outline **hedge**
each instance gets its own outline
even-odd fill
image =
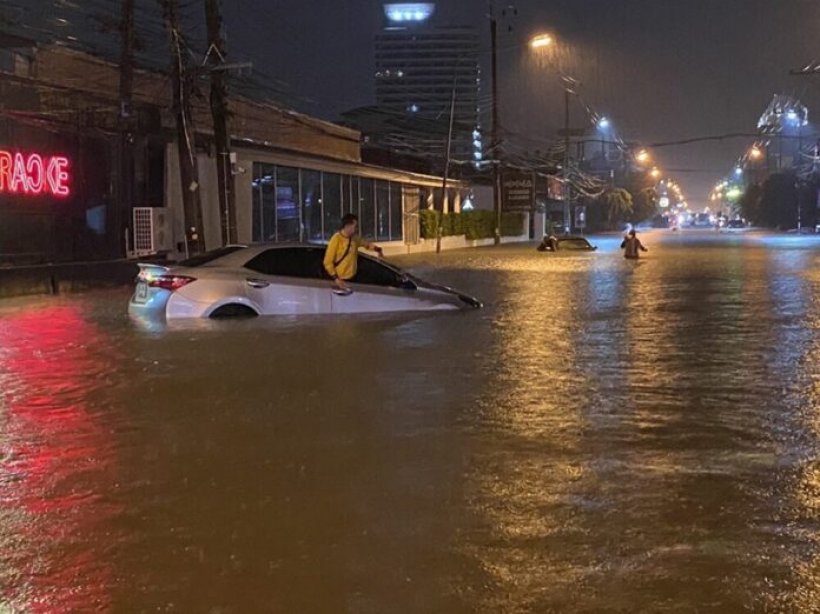
[[[467,240],[477,240],[495,237],[496,215],[494,211],[478,210],[468,211],[461,213],[449,213],[442,215],[437,211],[427,209],[420,211],[420,231],[423,239],[435,239],[437,235],[438,223],[441,218],[442,236],[465,236]],[[518,212],[502,213],[501,230],[501,236],[519,236],[523,231],[525,214]]]
[[[432,239],[436,238],[437,234],[438,219],[439,215],[438,212],[430,209],[424,209],[419,212],[420,222],[420,229],[421,237],[425,239]]]
[[[524,225],[526,214],[522,212],[511,212],[502,214],[501,227],[501,236],[518,236],[525,232]]]

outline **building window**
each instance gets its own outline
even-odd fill
[[[276,241],[300,241],[300,211],[299,207],[300,197],[300,184],[299,169],[281,166],[276,168]]]
[[[402,187],[400,183],[391,182],[389,185],[389,193],[390,197],[389,204],[389,213],[390,239],[393,241],[399,241],[403,239],[403,214]]]
[[[322,173],[322,178],[323,230],[323,239],[327,240],[339,229],[342,215],[342,197],[341,184],[342,178],[340,174],[326,173]]]
[[[276,241],[276,167],[268,164],[254,163],[252,184],[253,190],[253,222],[252,237],[255,242]]]
[[[359,190],[359,178],[354,176],[344,175],[342,178],[342,214],[352,213],[358,217],[360,215]]]
[[[321,172],[312,170],[301,170],[301,196],[302,210],[301,215],[303,232],[302,236],[305,241],[319,241],[323,238],[322,225],[322,189]]]
[[[375,203],[374,180],[366,178],[360,178],[360,203],[359,224],[360,234],[366,238],[375,238]]]
[[[376,223],[375,238],[380,241],[390,240],[390,184],[386,181],[376,181]]]

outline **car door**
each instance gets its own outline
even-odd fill
[[[264,315],[290,315],[331,313],[332,309],[330,282],[321,276],[323,252],[322,248],[305,246],[272,247],[258,254],[244,265],[247,275],[245,281],[245,290],[248,298],[258,305]]]
[[[356,279],[349,284],[354,293],[347,295],[334,293],[332,297],[332,308],[334,313],[368,313],[415,310],[424,305],[424,301],[420,299],[415,285],[393,269],[367,256],[359,255]]]

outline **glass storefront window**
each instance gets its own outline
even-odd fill
[[[360,202],[359,177],[344,175],[342,183],[343,213],[352,213],[360,217]]]
[[[390,204],[389,209],[390,225],[390,239],[393,241],[401,241],[403,238],[403,212],[402,189],[402,185],[391,181],[390,186]]]
[[[352,212],[359,217],[361,236],[380,241],[402,241],[404,232],[403,187],[401,183],[316,171],[254,162],[252,185],[252,238],[254,242],[315,241],[328,240],[338,229],[342,215]],[[422,189],[422,200],[429,194],[430,190]]]
[[[322,217],[321,174],[319,171],[307,170],[301,170],[301,195],[302,211],[301,215],[303,232],[301,237],[306,241],[318,241],[322,239]]]
[[[323,194],[322,198],[324,226],[323,238],[327,240],[338,230],[342,215],[342,197],[341,184],[342,178],[340,175],[331,173],[323,173],[322,178]]]
[[[252,181],[253,195],[253,222],[252,237],[255,242],[276,241],[276,232],[275,171],[275,166],[258,163],[254,163],[254,177]]]
[[[385,181],[376,181],[376,215],[375,224],[376,222],[375,238],[380,241],[385,241],[390,240],[390,184]]]
[[[276,170],[276,241],[299,241],[301,225],[299,204],[300,200],[299,169],[279,166]]]
[[[374,182],[372,179],[360,178],[360,202],[359,227],[361,236],[368,238],[375,238],[375,205]]]

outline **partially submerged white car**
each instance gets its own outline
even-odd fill
[[[129,303],[129,313],[138,316],[163,316],[167,319],[244,317],[266,315],[335,314],[451,310],[482,307],[478,300],[447,287],[425,282],[385,262],[359,253],[357,277],[349,285],[353,292],[349,294],[339,293],[323,270],[324,246],[296,244],[279,244],[258,246],[229,246],[190,259],[174,266],[140,262],[135,291]]]

